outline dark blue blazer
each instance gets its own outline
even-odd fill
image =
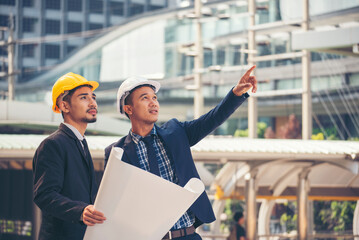
[[[170,159],[174,162],[175,172],[179,180],[178,185],[183,187],[192,177],[199,178],[192,156],[190,147],[196,144],[223,123],[245,100],[249,96],[247,93],[237,97],[231,90],[224,99],[213,109],[196,120],[180,122],[176,119],[171,119],[160,127],[155,125],[157,133],[163,142]],[[204,192],[189,209],[195,214],[196,219],[195,226],[197,227],[203,223],[209,223],[216,220],[210,202],[206,193]],[[138,158],[136,152],[134,143],[129,135],[127,135],[109,146],[105,149],[105,166],[106,164],[112,147],[119,147],[123,148],[124,152],[122,159],[125,162],[135,166],[140,167]]]
[[[87,154],[89,158],[86,158],[81,144],[72,131],[66,125],[61,124],[58,130],[44,140],[37,149],[33,159],[33,176],[34,184],[33,189],[34,197],[34,201],[42,211],[42,222],[39,235],[39,239],[64,239],[78,240],[83,239],[86,227],[80,220],[83,211],[86,206],[93,203],[97,192],[94,169],[91,157],[89,153]]]

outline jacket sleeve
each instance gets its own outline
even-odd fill
[[[60,146],[61,144],[51,139],[46,139],[40,145],[35,154],[33,161],[33,169],[34,185],[33,189],[34,197],[34,201],[40,209],[46,213],[63,220],[74,222],[79,222],[84,208],[89,204],[81,201],[74,201],[60,194],[63,185],[64,173],[66,166],[64,159],[65,153]]]
[[[113,147],[114,147],[115,143],[112,143],[112,144],[108,146],[105,148],[104,161],[104,168],[105,170],[108,162],[109,156]]]
[[[190,121],[181,122],[182,126],[185,130],[191,147],[194,145],[213,131],[225,121],[249,96],[248,93],[246,93],[240,96],[236,96],[231,90],[221,102],[214,108],[207,113],[203,115],[197,119]]]

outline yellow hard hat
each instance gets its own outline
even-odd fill
[[[94,81],[89,81],[82,76],[71,72],[68,73],[60,77],[55,83],[52,89],[52,97],[53,105],[52,110],[56,113],[60,113],[60,111],[57,105],[57,101],[58,97],[66,91],[69,91],[79,86],[84,85],[88,85],[92,86],[92,90],[94,91],[99,85],[99,83]]]

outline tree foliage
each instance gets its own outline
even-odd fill
[[[348,230],[352,230],[353,224],[353,216],[355,209],[356,205],[356,201],[314,201],[314,222],[316,231],[331,231],[340,232]]]

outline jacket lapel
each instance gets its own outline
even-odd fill
[[[92,160],[91,156],[89,152],[87,153],[89,158],[88,160],[85,154],[84,149],[81,144],[80,142],[71,129],[70,129],[65,125],[62,122],[58,128],[75,141],[76,145],[76,146],[82,157],[82,161],[85,163],[91,176],[92,179],[93,177],[92,170],[90,169],[94,169],[92,164]],[[92,165],[89,165],[90,164]]]
[[[174,163],[175,169],[176,171],[177,169],[177,167],[175,159],[170,148],[170,146],[175,146],[177,145],[173,145],[172,143],[172,139],[170,134],[164,129],[155,125],[156,129],[156,131],[159,137],[160,137],[162,141],[167,154]],[[177,147],[181,147],[179,146],[177,146]]]
[[[77,147],[79,152],[81,153],[82,159],[85,163],[88,168],[90,168],[89,163],[89,162],[86,157],[84,150],[84,149],[81,144],[77,137],[75,135],[72,131],[72,130],[67,127],[67,126],[62,123],[61,123],[59,127],[59,129],[66,133],[67,135],[75,141]],[[90,154],[89,156],[91,156]],[[91,160],[92,162],[92,159]]]
[[[83,147],[78,139],[72,131],[72,130],[62,123],[61,123],[59,127],[60,130],[62,131],[76,142],[76,146],[82,157],[82,161],[86,164],[88,170],[90,183],[91,183],[90,188],[90,195],[92,203],[94,203],[95,198],[97,190],[97,185],[96,183],[94,174],[95,174],[91,155],[89,151],[87,151],[86,155]]]
[[[124,153],[122,157],[122,160],[125,162],[140,168],[140,166],[138,158],[136,151],[135,143],[132,140],[130,135],[127,135],[127,137],[125,139],[123,147]]]

